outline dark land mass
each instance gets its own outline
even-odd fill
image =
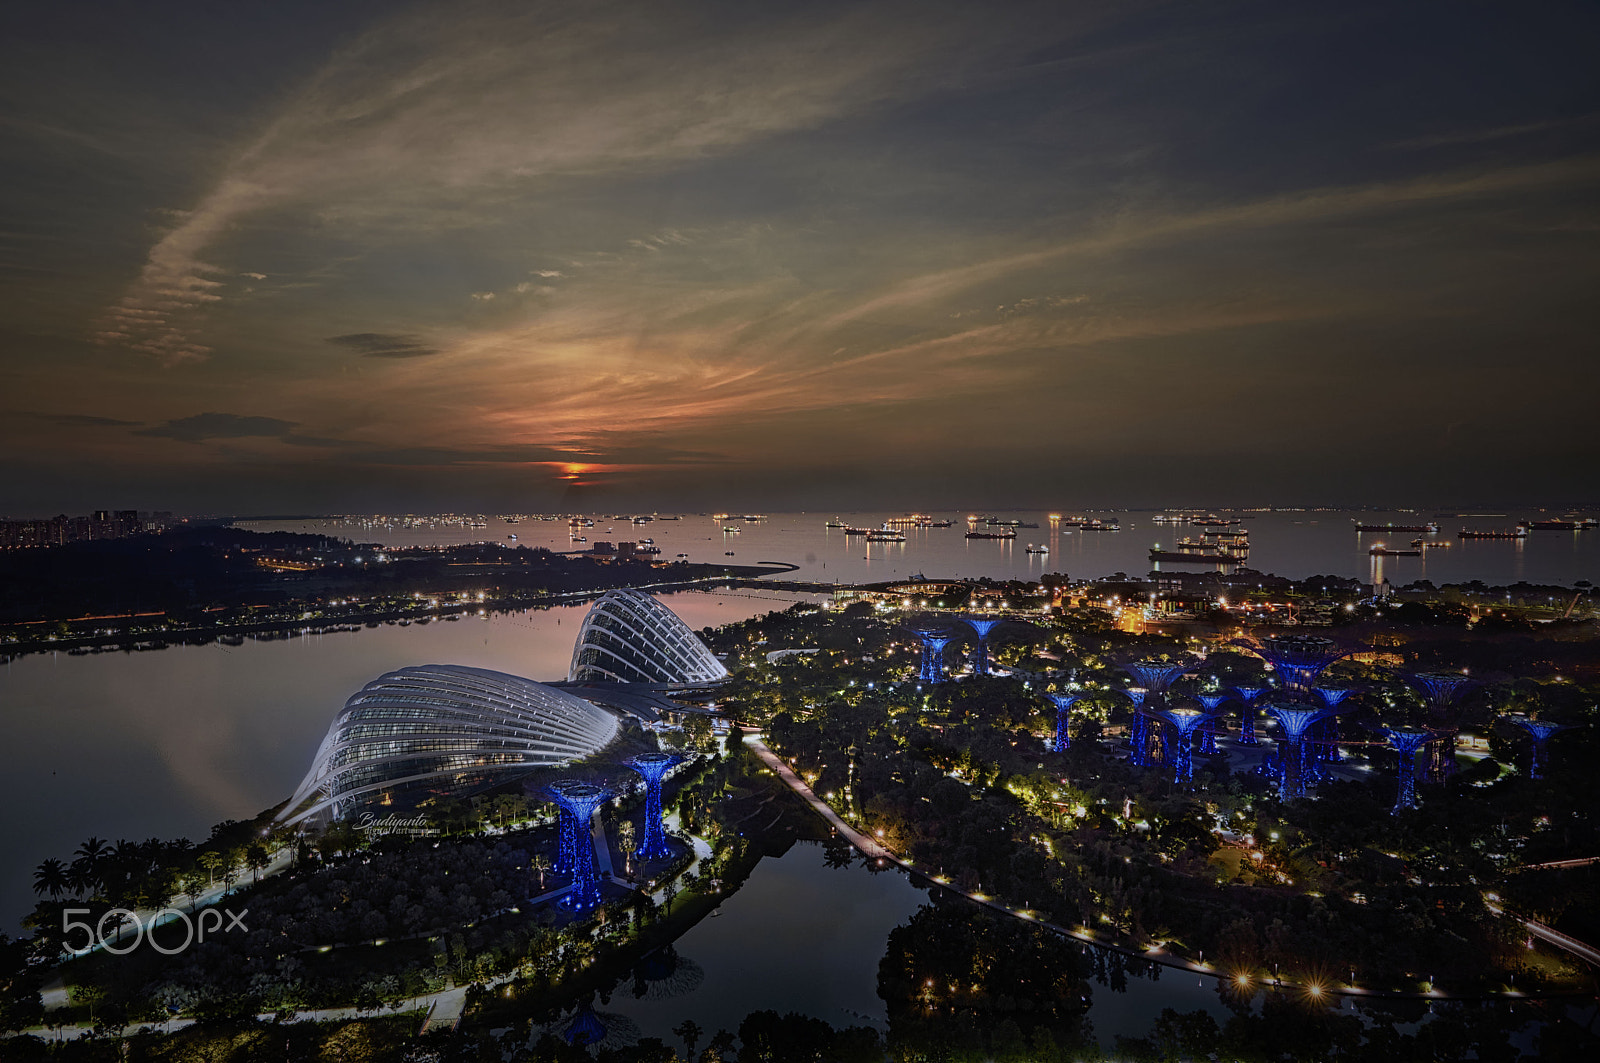
[[[447,616],[471,610],[525,608],[558,603],[569,596],[632,585],[662,590],[728,583],[803,590],[817,588],[763,580],[789,567],[699,564],[561,554],[546,549],[482,544],[392,550],[330,537],[282,532],[265,533],[215,526],[176,529],[165,533],[0,553],[0,649],[9,654],[77,647],[124,646],[151,649],[173,642],[209,641],[221,635]]]

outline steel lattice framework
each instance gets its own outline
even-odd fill
[[[1307,791],[1307,760],[1305,751],[1307,734],[1312,725],[1330,715],[1334,710],[1326,709],[1269,705],[1268,709],[1277,719],[1283,730],[1284,752],[1280,769],[1279,796],[1283,799],[1305,796]]]
[[[586,615],[575,644],[568,679],[574,682],[614,682],[690,686],[719,682],[728,678],[727,670],[686,623],[649,594],[629,587],[608,592],[594,603]]]
[[[935,684],[944,682],[946,678],[944,654],[945,648],[952,639],[948,633],[929,629],[920,629],[915,632],[921,643],[921,658],[919,670],[919,680]]]
[[[1242,701],[1240,738],[1238,742],[1242,745],[1259,745],[1259,740],[1255,725],[1255,701],[1269,690],[1265,687],[1245,686],[1234,688]]]
[[[1416,753],[1435,738],[1430,731],[1419,729],[1404,729],[1384,728],[1385,734],[1398,753],[1398,793],[1391,813],[1397,814],[1403,809],[1412,809],[1416,807]]]
[[[341,817],[364,802],[411,793],[462,791],[511,779],[534,768],[557,766],[594,754],[615,738],[620,722],[611,712],[563,691],[506,673],[455,665],[428,665],[398,669],[370,682],[338,711],[306,777],[278,817],[290,825],[317,816]]]
[[[973,629],[977,636],[977,641],[972,652],[971,660],[973,673],[977,675],[989,675],[988,638],[990,631],[1004,621],[997,619],[982,619],[964,616],[963,621]]]
[[[1546,744],[1550,738],[1559,731],[1567,729],[1566,725],[1519,715],[1508,715],[1507,719],[1521,727],[1529,734],[1532,740],[1532,749],[1529,773],[1530,779],[1542,779],[1546,756]]]
[[[1051,692],[1046,694],[1056,708],[1056,723],[1052,751],[1062,752],[1070,748],[1070,736],[1068,728],[1071,707],[1086,695],[1080,693]]]
[[[1272,665],[1284,688],[1290,693],[1303,696],[1307,695],[1322,673],[1335,661],[1354,651],[1342,648],[1331,639],[1308,635],[1281,635],[1260,638],[1234,640],[1233,644],[1250,650]]]
[[[1176,740],[1166,743],[1173,751],[1174,782],[1181,785],[1193,780],[1193,737],[1197,729],[1211,717],[1206,713],[1192,708],[1175,708],[1156,711],[1155,715],[1163,719],[1176,734]]]
[[[662,816],[662,782],[665,774],[681,760],[672,754],[657,752],[641,754],[628,762],[629,766],[645,779],[646,795],[643,838],[633,854],[642,861],[670,857],[671,849],[666,839]]]
[[[1129,673],[1142,687],[1158,694],[1165,694],[1177,678],[1194,666],[1193,664],[1174,664],[1166,662],[1142,661],[1122,665],[1123,670]]]
[[[600,884],[592,835],[589,825],[594,811],[612,795],[606,789],[587,783],[571,783],[552,788],[553,797],[568,816],[570,824],[562,845],[570,847],[571,886],[561,901],[562,905],[574,911],[586,911],[598,906],[601,900]]]

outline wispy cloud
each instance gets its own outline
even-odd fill
[[[268,208],[312,210],[347,221],[386,203],[397,208],[445,192],[502,187],[545,177],[678,163],[787,130],[804,128],[906,90],[906,78],[917,61],[961,39],[961,20],[901,24],[897,8],[850,8],[823,18],[799,11],[755,24],[694,17],[656,5],[604,5],[578,16],[566,5],[485,4],[449,12],[425,7],[373,30],[321,70],[256,141],[243,149],[213,190],[154,245],[136,283],[102,318],[94,338],[175,365],[208,357],[201,312],[225,296],[224,270],[211,259],[214,243],[245,217]],[[669,231],[655,237],[651,247],[683,238]]]
[[[326,342],[354,352],[364,357],[391,359],[425,357],[440,353],[440,348],[430,345],[414,334],[364,332],[329,337]]]

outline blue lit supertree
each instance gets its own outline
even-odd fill
[[[1219,693],[1196,694],[1197,700],[1207,709],[1208,717],[1201,727],[1201,753],[1205,756],[1214,756],[1218,751],[1216,745],[1217,723],[1217,710],[1228,699],[1227,695]]]
[[[633,854],[640,860],[664,858],[672,854],[667,842],[662,820],[662,781],[666,772],[681,759],[665,752],[643,753],[629,761],[628,765],[645,779],[646,797],[643,838]]]
[[[1329,715],[1333,711],[1325,708],[1290,707],[1270,704],[1267,709],[1274,714],[1283,730],[1283,752],[1279,780],[1279,795],[1281,799],[1305,796],[1307,791],[1307,777],[1305,749],[1307,733],[1313,724]]]
[[[1256,732],[1255,719],[1255,701],[1268,691],[1268,687],[1244,686],[1234,688],[1242,700],[1241,723],[1239,745],[1259,745],[1259,739]]]
[[[570,836],[572,885],[560,903],[573,911],[588,911],[599,905],[601,898],[600,881],[596,866],[596,856],[589,824],[594,811],[611,796],[609,791],[589,783],[570,783],[551,788],[556,801],[568,813],[571,823]]]
[[[1316,744],[1312,747],[1314,760],[1319,764],[1318,773],[1322,774],[1320,763],[1341,763],[1343,758],[1339,748],[1340,735],[1337,717],[1330,717],[1319,724]],[[1336,709],[1354,691],[1349,688],[1318,686],[1313,691],[1328,709]]]
[[[1174,664],[1165,662],[1141,661],[1120,666],[1137,680],[1140,687],[1158,694],[1165,694],[1177,678],[1194,665],[1192,664]]]
[[[1209,718],[1209,714],[1193,708],[1160,709],[1155,714],[1166,722],[1176,734],[1170,746],[1173,751],[1174,783],[1181,785],[1193,780],[1193,737],[1198,727]]]
[[[1538,780],[1543,777],[1547,740],[1557,732],[1567,729],[1565,725],[1549,721],[1530,718],[1526,716],[1508,714],[1506,718],[1524,729],[1532,739],[1532,751],[1529,769],[1529,778]]]
[[[1455,749],[1455,736],[1459,732],[1452,718],[1458,702],[1472,682],[1466,675],[1453,672],[1420,672],[1408,674],[1406,678],[1423,699],[1434,718],[1434,730],[1442,737],[1431,749],[1430,777],[1436,782],[1445,780],[1454,774],[1457,768]]]
[[[963,621],[975,631],[977,638],[971,657],[973,674],[983,676],[989,674],[988,638],[990,631],[1004,621],[997,619],[982,619],[964,616]]]
[[[1070,748],[1070,737],[1068,728],[1070,717],[1070,710],[1073,704],[1085,697],[1083,693],[1052,692],[1045,694],[1056,707],[1056,721],[1055,732],[1052,748],[1053,752],[1062,752]]]
[[[1148,766],[1150,758],[1148,721],[1142,710],[1146,699],[1150,692],[1145,688],[1131,687],[1121,691],[1134,702],[1134,716],[1130,730],[1130,741],[1131,751],[1129,761],[1133,766],[1140,767]]]
[[[1416,753],[1435,737],[1431,732],[1421,729],[1403,728],[1399,729],[1384,727],[1384,732],[1398,753],[1398,793],[1392,812],[1397,813],[1403,809],[1416,808]]]
[[[1307,635],[1280,635],[1253,639],[1234,640],[1233,644],[1251,650],[1272,666],[1285,690],[1293,695],[1306,697],[1324,670],[1334,662],[1354,651],[1341,648],[1331,639]]]
[[[919,680],[933,684],[943,683],[946,678],[945,670],[944,651],[951,639],[949,634],[941,631],[929,629],[920,629],[915,632],[921,642],[922,650],[919,674]]]
[[[560,799],[560,793],[569,786],[579,785],[576,780],[560,780],[545,788],[544,794],[557,805],[557,838],[558,842],[556,858],[552,870],[554,874],[561,876],[570,876],[573,871],[577,845],[573,818],[568,808]]]

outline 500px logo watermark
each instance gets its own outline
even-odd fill
[[[174,955],[185,950],[197,940],[203,942],[208,934],[227,933],[236,929],[248,933],[248,927],[242,922],[248,908],[236,914],[230,910],[204,909],[193,919],[189,914],[173,908],[164,908],[153,913],[143,922],[135,912],[121,908],[110,909],[94,924],[71,918],[76,915],[89,915],[92,909],[82,908],[63,908],[63,947],[74,955],[82,955],[98,947],[117,956],[131,952],[148,938],[149,945],[161,954]],[[181,943],[174,947],[164,946],[155,939],[154,931],[166,915],[172,915],[171,924],[181,920],[185,927],[185,935]],[[79,927],[89,935],[83,948],[74,948],[67,939]],[[132,943],[120,948],[114,945],[120,940],[125,922],[135,930]],[[111,920],[111,937],[107,937],[106,923]],[[214,921],[208,927],[208,916]]]

